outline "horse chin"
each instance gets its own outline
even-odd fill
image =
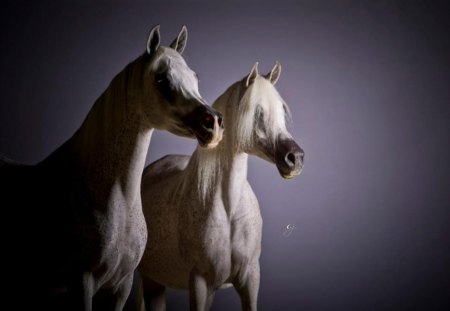
[[[193,138],[197,140],[201,148],[210,149],[214,148],[218,145],[220,141],[217,137],[213,137],[210,133],[202,134],[199,132],[192,129],[178,127],[170,132],[174,133],[173,134],[184,137],[189,138]]]
[[[282,178],[287,179],[292,179],[300,174],[282,174],[282,176],[281,174]]]
[[[202,148],[208,149],[212,149],[216,148],[219,143],[220,142],[209,142],[211,143],[202,146]]]
[[[197,133],[196,132],[196,137],[200,147],[207,149],[212,149],[216,147],[219,144],[220,140],[214,139],[212,138],[214,137],[209,137],[207,138]]]
[[[282,178],[287,179],[292,179],[297,176],[301,174],[302,170],[302,168],[288,172],[283,172],[283,171],[279,169],[279,172]]]

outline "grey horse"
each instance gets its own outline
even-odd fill
[[[2,302],[14,303],[14,310],[44,310],[57,309],[92,310],[94,295],[101,292],[103,308],[109,310],[121,310],[129,294],[133,278],[133,273],[142,256],[147,241],[147,229],[142,211],[140,190],[142,173],[153,129],[166,130],[174,134],[189,137],[195,137],[204,148],[215,147],[222,138],[221,114],[206,105],[198,91],[198,81],[195,73],[189,68],[181,55],[185,47],[187,39],[187,30],[184,26],[178,36],[169,47],[160,46],[159,25],[152,29],[148,38],[146,51],[116,76],[109,86],[97,100],[82,125],[70,139],[37,165],[19,165],[3,159],[0,168],[0,184],[3,220],[10,222],[10,227],[2,226],[3,271]],[[69,306],[59,306],[60,292],[70,301]]]
[[[142,181],[142,191],[143,209],[147,224],[149,236],[143,257],[138,269],[144,278],[145,304],[149,310],[165,310],[165,287],[190,290],[190,309],[200,311],[208,310],[212,303],[214,294],[217,289],[233,285],[240,297],[243,310],[256,310],[260,275],[259,259],[261,250],[262,219],[257,199],[247,179],[248,154],[252,154],[276,164],[281,177],[292,178],[302,171],[304,153],[286,129],[286,118],[289,113],[287,106],[274,87],[281,73],[281,67],[278,62],[267,76],[258,76],[256,63],[247,77],[235,83],[214,103],[213,107],[224,114],[225,130],[224,138],[217,148],[210,150],[198,147],[191,157],[180,155],[167,155],[145,168]]]

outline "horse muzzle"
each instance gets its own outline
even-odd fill
[[[275,153],[275,159],[276,165],[281,176],[286,179],[290,179],[295,177],[299,175],[303,169],[304,157],[304,152],[297,144],[293,139],[282,139],[277,142]]]
[[[201,147],[208,148],[215,148],[223,138],[224,125],[223,124],[223,117],[221,113],[206,105],[201,105],[195,109],[186,117],[184,121],[187,127],[189,127],[197,139]]]

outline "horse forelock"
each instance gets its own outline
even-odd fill
[[[290,136],[286,128],[286,118],[289,118],[290,113],[287,105],[279,94],[274,86],[264,77],[258,76],[255,80],[248,88],[241,98],[238,105],[234,105],[234,116],[232,121],[236,123],[233,126],[234,132],[233,134],[234,146],[236,150],[247,150],[253,147],[255,127],[257,125],[263,129],[270,143],[275,144],[279,134],[286,136]]]

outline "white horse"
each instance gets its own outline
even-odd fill
[[[257,199],[247,180],[248,154],[256,155],[276,165],[282,177],[291,178],[299,174],[303,166],[303,152],[286,129],[285,120],[288,114],[287,106],[274,87],[280,75],[281,68],[278,62],[266,77],[257,75],[257,63],[248,76],[233,84],[212,106],[223,113],[225,120],[225,132],[223,140],[214,151],[198,147],[192,156],[168,155],[148,166],[144,172],[142,182],[143,209],[147,224],[149,236],[143,258],[138,269],[143,276],[146,305],[151,310],[165,310],[165,287],[189,290],[191,310],[209,310],[215,291],[221,287],[233,285],[240,296],[243,310],[256,310],[260,275],[259,262],[261,246],[262,221]]]
[[[159,25],[152,29],[148,38],[146,52],[131,63],[113,79],[110,85],[97,100],[82,125],[72,137],[43,161],[34,166],[18,165],[0,158],[0,183],[3,221],[11,223],[9,227],[2,226],[2,302],[7,301],[16,305],[11,309],[46,310],[57,307],[53,289],[67,292],[74,310],[91,310],[94,295],[101,290],[106,310],[121,310],[129,294],[134,272],[142,256],[147,241],[147,229],[142,211],[140,190],[142,173],[153,129],[166,130],[177,135],[197,138],[200,144],[207,148],[216,146],[222,137],[222,116],[207,105],[198,92],[198,78],[181,56],[187,42],[187,30],[184,26],[177,37],[169,47],[160,46]],[[25,293],[18,291],[19,287],[23,289],[24,279],[28,282]]]

